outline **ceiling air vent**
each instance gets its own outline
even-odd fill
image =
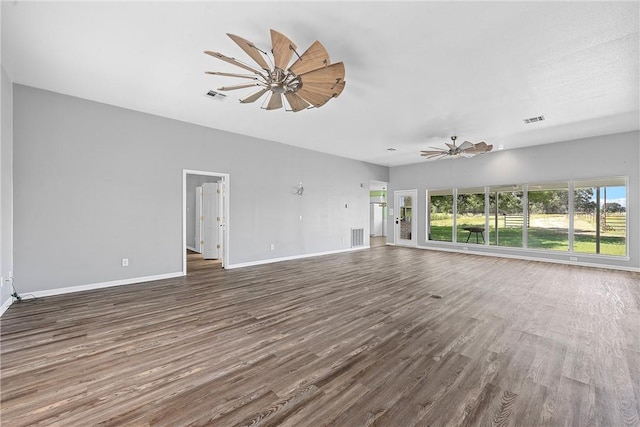
[[[523,119],[524,123],[526,124],[538,122],[545,120],[544,116],[538,116],[534,117]]]
[[[227,95],[217,92],[213,90],[210,90],[205,96],[212,98],[218,101],[223,101],[226,97]]]

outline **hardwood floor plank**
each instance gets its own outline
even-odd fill
[[[188,276],[50,297],[13,304],[2,316],[0,328],[0,421],[3,426],[182,426],[186,425],[385,426],[534,426],[583,425],[627,426],[640,425],[640,274],[635,273],[385,246],[372,249],[230,270],[188,254]]]

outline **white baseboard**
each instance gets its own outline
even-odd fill
[[[0,306],[0,315],[1,317],[12,304],[13,302],[13,297],[11,297]]]
[[[175,272],[173,273],[169,273],[157,275],[147,276],[104,282],[69,287],[25,293],[22,299],[29,299],[29,297],[39,298],[44,297],[64,294],[89,290],[140,283],[145,282],[167,279],[184,276],[183,272]]]
[[[339,250],[314,253],[309,254],[297,255],[285,257],[274,258],[256,261],[242,263],[232,264],[228,266],[225,266],[225,269],[229,269],[246,267],[273,263],[292,260],[321,256],[333,254],[349,252],[371,248],[368,246],[361,246],[363,247],[358,247]]]
[[[573,265],[594,268],[599,268],[616,270],[634,272],[640,272],[640,268],[615,265],[580,261],[572,261],[523,255],[492,252],[487,252],[468,250],[461,250],[456,248],[436,247],[417,246],[418,249],[440,251],[456,253],[477,255],[513,259],[529,261],[533,261],[544,262],[567,265]]]

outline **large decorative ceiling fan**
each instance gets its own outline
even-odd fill
[[[264,108],[271,110],[283,108],[283,95],[290,108],[285,109],[296,112],[309,108],[323,106],[332,98],[339,97],[345,86],[345,68],[342,62],[331,64],[326,50],[320,42],[316,41],[300,56],[296,51],[296,45],[283,34],[271,29],[272,53],[273,61],[268,53],[260,49],[253,43],[239,36],[227,33],[230,38],[251,57],[260,68],[253,67],[238,60],[213,51],[204,51],[209,55],[244,69],[253,74],[241,74],[207,71],[208,74],[248,79],[253,82],[237,85],[219,87],[220,92],[256,87],[260,89],[239,101],[243,103],[253,103],[269,92],[270,96]],[[295,52],[297,59],[289,66]]]
[[[464,141],[460,146],[456,146],[456,136],[451,136],[452,143],[445,143],[448,149],[444,149],[435,147],[428,147],[435,149],[433,150],[421,151],[421,155],[429,159],[433,159],[435,160],[445,158],[473,157],[473,156],[486,153],[492,150],[493,145],[489,145],[484,142],[474,144],[468,141]]]

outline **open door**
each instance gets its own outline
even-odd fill
[[[196,188],[196,199],[195,226],[195,245],[194,247],[196,252],[202,254],[204,250],[204,237],[203,233],[204,227],[203,228],[204,221],[202,201],[203,201],[203,197],[202,186]]]
[[[394,191],[394,215],[394,239],[396,245],[413,246],[417,246],[417,220],[416,216],[417,212],[414,208],[417,203],[417,190]]]
[[[204,183],[202,186],[203,225],[202,223],[204,245],[203,246],[203,259],[218,259],[222,258],[222,236],[221,227],[223,226],[222,203],[222,190],[220,182],[214,183]]]

